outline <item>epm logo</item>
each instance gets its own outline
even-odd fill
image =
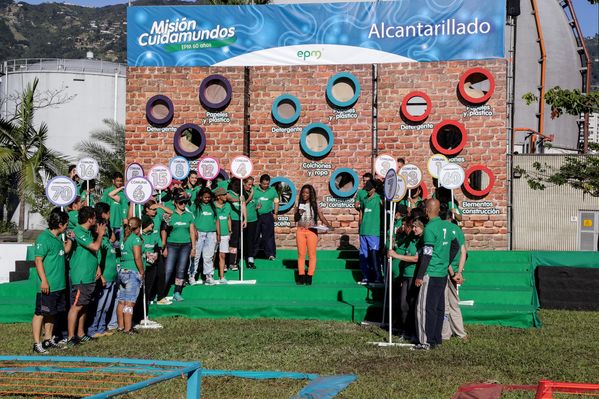
[[[322,51],[318,50],[299,50],[297,53],[297,57],[302,60],[305,61],[312,60],[316,60],[320,59],[322,55]]]

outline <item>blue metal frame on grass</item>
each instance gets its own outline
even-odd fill
[[[101,363],[143,366],[137,369],[135,368],[128,368],[129,372],[141,374],[159,374],[154,377],[147,380],[132,384],[91,396],[86,399],[104,399],[142,389],[163,381],[185,375],[187,378],[187,399],[195,399],[200,398],[201,380],[201,362],[182,362],[136,359],[108,358],[80,357],[59,357],[37,356],[0,356],[0,361],[41,361],[51,363]],[[44,369],[37,366],[18,369],[11,366],[10,370],[0,368],[0,372],[5,371],[11,371],[12,373],[23,372],[32,372],[41,371]],[[97,367],[92,369],[83,366],[79,368],[62,369],[61,371],[68,372],[77,372],[98,371]],[[121,372],[123,367],[108,367],[102,372]],[[174,370],[166,371],[152,366],[171,367]],[[56,368],[49,367],[47,368],[56,370]]]

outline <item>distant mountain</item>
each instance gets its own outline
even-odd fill
[[[92,50],[95,58],[119,62],[126,62],[126,4],[113,5],[97,8],[55,3],[48,3],[33,5],[23,2],[16,3],[11,0],[0,0],[0,61],[21,58],[85,58],[87,52]],[[177,0],[142,0],[134,3],[138,5],[153,5],[206,4],[207,1],[192,2]]]

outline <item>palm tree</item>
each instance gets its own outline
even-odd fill
[[[98,161],[100,168],[100,181],[103,187],[107,187],[111,185],[112,176],[115,172],[119,172],[123,173],[125,160],[125,126],[112,119],[104,119],[103,122],[106,126],[104,129],[96,130],[92,132],[89,140],[82,141],[74,147],[83,155],[91,157]]]
[[[48,127],[43,121],[37,129],[34,125],[35,93],[39,80],[35,79],[33,83],[28,85],[21,95],[21,100],[15,115],[11,120],[0,119],[0,174],[7,176],[15,176],[17,183],[17,192],[20,201],[18,231],[18,242],[22,241],[24,227],[25,205],[29,196],[33,193],[43,192],[44,179],[48,176],[58,175],[66,166],[66,157],[60,153],[50,149],[46,145],[48,133]]]

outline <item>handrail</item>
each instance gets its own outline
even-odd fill
[[[108,73],[113,74],[116,72],[124,76],[126,73],[126,65],[102,60],[78,59],[42,58],[26,58],[24,59],[15,59],[6,61],[4,65],[6,66],[5,74],[34,71],[52,71],[69,72],[92,73]]]
[[[533,12],[535,19],[535,23],[538,36],[541,55],[539,62],[541,65],[541,70],[539,104],[539,117],[538,130],[542,135],[544,131],[545,95],[546,59],[545,45],[541,25],[539,13],[536,0],[531,0]]]

